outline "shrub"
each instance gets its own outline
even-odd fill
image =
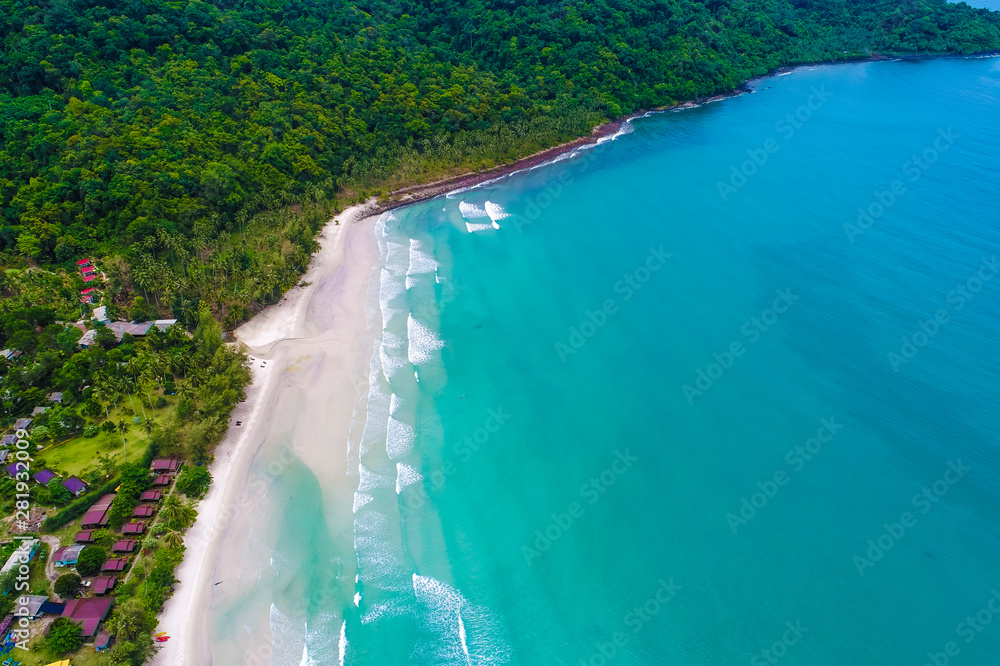
[[[98,434],[100,430],[99,426],[91,424],[87,424],[83,429],[83,436],[89,438],[93,438]]]
[[[83,642],[80,626],[67,618],[59,617],[53,622],[45,642],[47,648],[56,654],[63,654],[77,650],[82,646]]]
[[[107,559],[107,553],[104,548],[94,545],[88,545],[80,553],[76,567],[79,574],[83,576],[91,576],[97,574],[100,570],[102,565]]]
[[[194,498],[199,497],[205,493],[210,485],[212,480],[211,476],[206,466],[202,465],[193,466],[189,465],[184,467],[177,480],[176,489],[185,495]]]
[[[160,409],[166,407],[169,403],[161,396],[160,396],[155,403],[155,408]]]
[[[55,581],[53,589],[56,594],[64,598],[74,598],[79,590],[82,579],[79,575],[73,573],[69,573],[61,576]]]

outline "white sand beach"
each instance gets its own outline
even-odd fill
[[[252,587],[260,572],[238,557],[267,501],[266,486],[250,472],[254,460],[269,438],[292,435],[294,456],[314,473],[328,493],[335,495],[325,504],[343,509],[345,515],[326,515],[330,524],[344,529],[350,524],[352,487],[347,476],[347,442],[353,409],[367,389],[367,363],[373,342],[366,333],[365,307],[367,290],[378,254],[373,232],[374,218],[362,219],[371,203],[349,208],[327,225],[319,237],[321,245],[301,283],[285,295],[281,302],[264,310],[236,331],[236,338],[250,349],[253,378],[246,400],[235,409],[227,435],[216,450],[211,468],[213,483],[206,497],[199,503],[197,523],[185,534],[186,556],[176,573],[179,581],[159,618],[158,631],[167,631],[171,637],[151,663],[160,666],[211,664],[210,611],[213,604],[231,600],[233,594]],[[254,651],[270,650],[269,629],[264,616],[254,636]],[[251,658],[249,641],[243,640],[233,663],[270,663],[266,655]],[[343,444],[343,455],[330,456],[329,448],[309,446],[310,441],[332,441]]]

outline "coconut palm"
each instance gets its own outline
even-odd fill
[[[160,517],[170,529],[184,529],[194,523],[197,513],[193,507],[183,502],[175,495],[171,495],[165,500],[160,512]]]

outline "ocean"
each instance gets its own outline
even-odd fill
[[[806,67],[751,83],[753,94],[635,119],[613,138],[540,167],[384,214],[374,227],[381,258],[373,273],[367,314],[373,337],[367,398],[357,406],[348,441],[330,435],[329,457],[347,460],[347,478],[334,482],[294,460],[268,479],[267,529],[253,536],[260,577],[254,588],[209,611],[215,663],[328,664],[720,665],[1000,664],[1000,501],[1000,365],[1000,263],[1000,58],[950,58]],[[270,645],[247,658],[261,616],[270,632]],[[354,506],[340,506],[323,483],[350,485]],[[253,461],[258,472],[275,464],[278,435]]]

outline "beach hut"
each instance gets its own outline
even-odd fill
[[[16,478],[19,471],[21,471],[25,469],[24,463],[15,462],[5,468],[6,473],[12,478]]]
[[[155,511],[155,507],[153,505],[145,504],[140,504],[135,507],[132,514],[132,517],[139,518],[147,518],[152,517]]]
[[[149,502],[157,502],[163,497],[163,491],[154,489],[142,492],[140,496],[140,501]]]
[[[80,271],[83,276],[95,275],[96,269],[92,266],[81,267]]]
[[[63,392],[53,392],[48,395],[47,400],[51,402],[61,404],[63,399]]]
[[[110,558],[104,562],[101,568],[101,573],[116,572],[123,572],[127,564],[127,559],[121,558]]]
[[[5,434],[0,439],[0,445],[4,448],[9,448],[13,447],[17,443],[17,439],[16,435],[12,434]]]
[[[154,459],[149,467],[151,471],[156,474],[169,474],[176,473],[180,466],[179,460],[172,458],[163,458],[159,459]]]
[[[63,481],[61,485],[69,492],[73,495],[78,497],[86,491],[87,484],[78,478],[74,476]]]
[[[98,596],[102,596],[112,591],[118,580],[118,576],[114,575],[106,575],[104,576],[99,576],[93,580],[93,586],[94,594]]]
[[[109,516],[109,510],[115,494],[111,493],[103,496],[93,505],[90,508],[81,520],[80,526],[85,529],[103,527],[108,524]]]
[[[142,521],[128,522],[122,528],[122,533],[126,535],[140,535],[144,533],[146,525],[146,522]]]
[[[89,283],[94,281],[94,275],[88,275],[81,278],[84,283]]]
[[[75,542],[84,544],[92,542],[93,530],[82,530],[76,534],[75,538]]]
[[[135,550],[139,543],[137,540],[129,539],[117,540],[112,546],[112,552],[119,553],[131,553]]]
[[[81,626],[83,637],[88,638],[95,636],[99,625],[105,620],[113,603],[111,598],[105,597],[92,597],[71,600],[67,603],[62,615],[77,623]]]
[[[22,429],[26,430],[30,427],[34,420],[30,418],[21,418],[16,420],[13,427],[16,431]]]
[[[171,482],[171,477],[166,474],[161,474],[154,477],[153,482],[153,486],[168,486]]]

